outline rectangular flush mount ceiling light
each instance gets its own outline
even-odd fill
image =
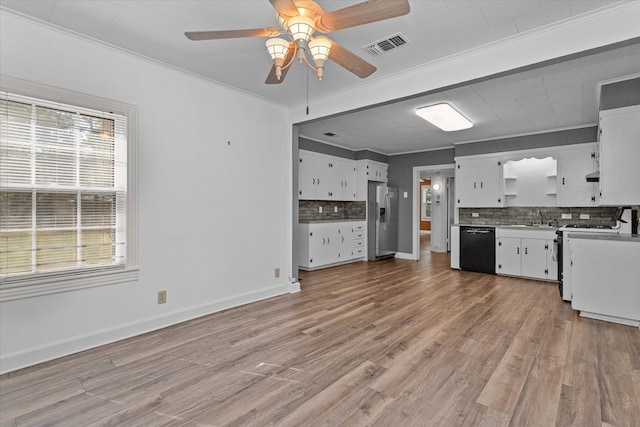
[[[441,103],[419,108],[415,111],[417,115],[445,131],[454,131],[471,128],[474,124],[465,117],[448,103]]]

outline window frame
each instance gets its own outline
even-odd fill
[[[91,268],[31,274],[22,276],[0,278],[0,302],[75,290],[134,281],[138,279],[138,253],[137,164],[137,109],[135,105],[28,81],[0,74],[0,90],[8,93],[42,99],[48,101],[101,111],[107,111],[124,115],[127,119],[127,162],[126,225],[126,241],[127,249],[124,265],[107,267]]]

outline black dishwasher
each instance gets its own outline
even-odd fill
[[[460,226],[460,267],[462,270],[478,272],[495,274],[495,227],[490,227]]]

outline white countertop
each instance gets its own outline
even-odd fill
[[[568,237],[574,239],[604,240],[609,241],[625,241],[637,243],[640,243],[640,235],[636,234],[629,234],[607,233],[599,233],[569,232]]]

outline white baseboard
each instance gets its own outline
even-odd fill
[[[95,331],[89,334],[80,335],[61,341],[49,343],[17,352],[5,354],[0,358],[0,375],[9,372],[114,342],[160,329],[209,314],[276,296],[299,291],[301,286],[297,283],[283,284],[246,293],[200,305],[187,308],[168,313],[162,316],[144,319],[139,321],[115,326],[111,328]]]
[[[300,283],[296,281],[296,282],[289,283],[288,287],[288,291],[289,293],[293,293],[300,292],[301,288],[300,287]]]
[[[580,316],[598,320],[606,321],[621,324],[640,328],[640,320],[630,319],[613,316],[583,311],[580,311]]]
[[[418,258],[411,253],[408,253],[396,252],[395,257],[396,258],[400,259],[413,260],[418,260]]]

